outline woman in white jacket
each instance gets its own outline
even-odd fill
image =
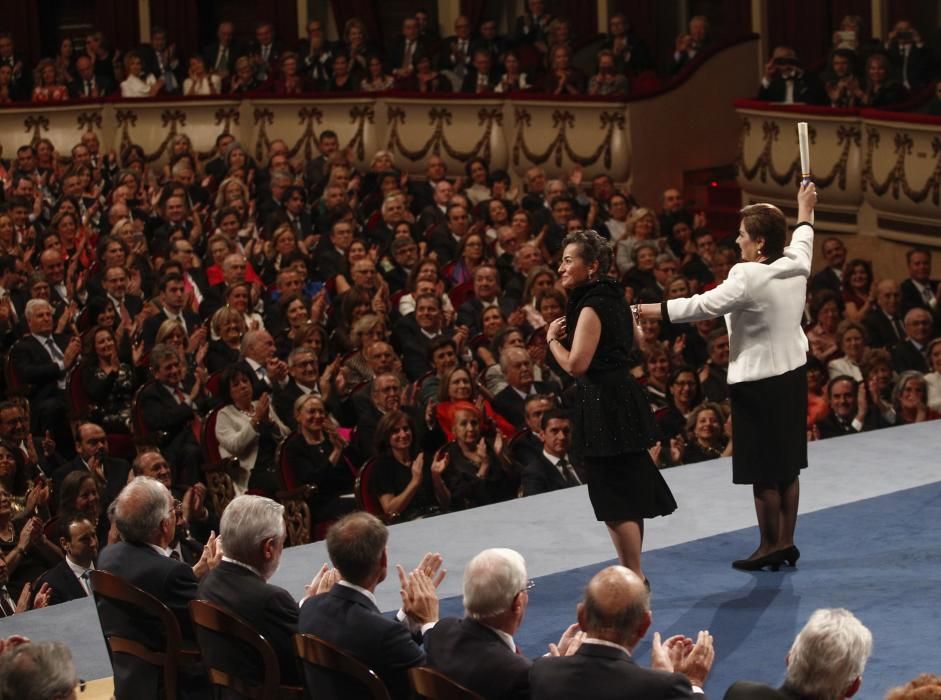
[[[220,381],[220,394],[224,403],[218,414],[215,431],[222,457],[238,459],[240,468],[232,482],[237,495],[245,493],[247,489],[258,490],[271,497],[280,487],[275,460],[277,446],[290,431],[280,421],[271,407],[269,394],[264,393],[256,401],[252,400],[253,386],[248,371],[243,365],[238,364],[225,369]]]
[[[807,466],[806,429],[806,354],[809,346],[801,326],[813,248],[813,212],[816,200],[816,187],[811,183],[801,186],[798,196],[798,223],[789,246],[785,247],[787,225],[783,212],[768,203],[744,207],[737,242],[742,252],[742,261],[733,267],[724,283],[701,295],[634,307],[638,316],[682,323],[723,316],[729,330],[730,358],[728,373],[734,434],[733,483],[752,485],[761,539],[759,547],[750,557],[733,562],[733,567],[744,570],[777,569],[785,562],[794,566],[800,554],[793,541],[799,498],[799,470]]]

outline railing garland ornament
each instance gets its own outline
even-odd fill
[[[575,115],[567,110],[555,110],[552,114],[552,126],[557,132],[555,137],[543,153],[536,153],[528,147],[525,137],[525,128],[532,128],[532,118],[527,109],[517,108],[515,112],[516,130],[513,148],[513,164],[519,166],[521,162],[521,155],[536,166],[547,162],[554,154],[554,165],[561,168],[565,156],[575,163],[584,167],[594,165],[601,157],[604,168],[610,168],[612,164],[612,141],[615,128],[623,131],[625,127],[625,118],[622,112],[602,112],[599,116],[601,127],[605,132],[604,138],[592,154],[583,156],[576,153],[569,142],[567,131],[575,128]]]
[[[103,121],[102,116],[100,111],[92,111],[88,112],[82,112],[78,114],[76,118],[78,126],[78,130],[83,130],[89,132],[93,131],[95,127],[101,131]]]
[[[751,122],[748,117],[744,117],[739,143],[738,160],[737,164],[746,180],[753,181],[756,177],[764,184],[769,178],[780,187],[790,183],[799,184],[801,179],[799,152],[784,172],[779,171],[774,164],[772,150],[780,135],[780,128],[776,121],[764,121],[762,126],[763,130],[763,148],[751,167],[744,164],[744,151],[745,139],[751,132]],[[836,182],[838,189],[845,190],[847,185],[847,169],[851,146],[860,146],[861,140],[860,129],[855,126],[841,125],[836,130],[838,144],[842,147],[840,155],[827,175],[814,175],[814,183],[822,190]],[[808,130],[809,137],[812,144],[816,144],[817,130],[811,123]]]
[[[357,160],[362,161],[365,159],[365,128],[367,122],[371,124],[375,123],[375,110],[369,105],[356,105],[350,108],[350,124],[356,124],[356,130],[346,147],[354,152]]]
[[[32,131],[31,145],[35,147],[38,142],[42,137],[42,132],[48,132],[50,128],[50,121],[46,116],[33,114],[27,117],[24,121],[24,131],[28,133]]]
[[[260,125],[255,147],[255,160],[260,162],[267,151],[270,147],[270,139],[267,134],[267,127],[273,125],[274,121],[274,115],[272,111],[266,108],[256,107],[253,114],[255,126]]]
[[[873,167],[874,153],[880,142],[879,130],[874,127],[867,127],[867,145],[861,183],[863,191],[870,187],[877,196],[882,196],[891,190],[892,197],[898,201],[902,192],[914,203],[921,203],[931,194],[931,203],[937,206],[941,203],[941,138],[934,136],[931,142],[932,155],[935,160],[935,168],[921,189],[913,189],[909,183],[905,166],[907,157],[911,155],[914,143],[912,137],[906,132],[897,133],[894,138],[895,163],[881,183],[876,180]]]
[[[429,153],[440,156],[442,151],[452,158],[458,160],[467,160],[473,157],[479,157],[489,162],[491,154],[490,140],[495,125],[502,125],[502,114],[499,109],[482,107],[478,112],[478,126],[484,126],[484,131],[475,144],[468,150],[459,150],[450,143],[445,133],[445,126],[452,126],[453,118],[451,111],[443,107],[434,107],[428,111],[429,123],[434,128],[431,136],[421,148],[411,149],[404,144],[399,133],[399,126],[406,123],[406,112],[400,107],[389,105],[388,110],[388,121],[391,127],[386,149],[393,153],[397,151],[413,162],[423,160]]]

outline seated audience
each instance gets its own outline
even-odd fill
[[[851,376],[842,375],[832,378],[827,387],[827,394],[830,411],[826,417],[817,421],[816,427],[822,439],[882,428],[888,425],[882,416],[878,406],[870,404],[869,396],[865,384],[858,384]]]
[[[895,410],[897,425],[902,425],[939,419],[941,413],[928,407],[927,402],[927,384],[923,374],[914,370],[907,370],[900,373],[897,378],[892,393],[892,404]]]
[[[222,607],[247,623],[270,643],[278,660],[281,684],[296,685],[300,683],[292,637],[297,633],[299,609],[291,593],[268,582],[278,570],[285,539],[284,506],[264,497],[255,495],[241,495],[231,501],[222,515],[220,526],[222,561],[201,580],[197,592],[197,597]],[[213,638],[204,662],[212,667],[226,669],[234,676],[251,684],[259,685],[265,673],[255,653],[246,653],[241,646]]]
[[[405,700],[411,696],[406,670],[426,664],[426,654],[408,629],[412,623],[420,630],[418,639],[438,621],[437,567],[430,572],[420,567],[407,574],[398,566],[403,601],[402,616],[395,620],[384,617],[377,606],[374,591],[386,578],[389,566],[387,549],[388,529],[375,517],[361,511],[346,516],[331,527],[327,535],[327,554],[341,577],[326,594],[308,598],[301,606],[298,627],[299,633],[317,636],[355,657],[378,675],[394,700]],[[325,696],[335,698],[360,697],[359,685],[305,663],[304,670],[307,687],[320,688]]]
[[[542,444],[542,452],[528,461],[523,468],[521,478],[521,496],[527,496],[580,485],[586,483],[587,476],[582,469],[573,462],[573,457],[569,452],[572,442],[572,429],[571,420],[568,414],[558,409],[550,409],[542,414],[538,436]]]
[[[713,637],[706,631],[700,631],[696,642],[679,634],[661,643],[659,633],[654,634],[651,669],[640,668],[631,658],[633,650],[646,634],[652,622],[648,592],[642,579],[625,567],[613,566],[604,569],[592,578],[577,609],[579,628],[585,634],[577,651],[572,655],[558,658],[544,657],[535,660],[530,673],[530,696],[535,700],[560,700],[588,695],[598,700],[632,697],[655,699],[692,698],[701,693],[714,661]]]
[[[747,700],[760,697],[770,699],[804,697],[827,698],[849,698],[856,694],[861,686],[864,668],[872,650],[872,633],[852,613],[844,609],[817,609],[798,634],[785,658],[787,669],[784,682],[779,690],[764,685],[747,681],[738,681],[728,689],[724,700]]]

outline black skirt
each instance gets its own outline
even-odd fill
[[[733,484],[773,484],[790,483],[807,464],[807,386],[806,365],[783,374],[755,381],[730,384],[733,439]]]
[[[588,488],[589,496],[597,521],[619,522],[626,520],[637,520],[670,514],[678,507],[669,487],[646,450],[641,450],[608,457],[585,457],[585,465],[588,471]]]

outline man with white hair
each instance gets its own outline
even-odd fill
[[[864,669],[872,650],[872,633],[849,610],[838,609],[817,609],[795,639],[786,657],[787,671],[783,686],[779,689],[747,681],[736,682],[726,691],[725,700],[797,700],[801,698],[814,698],[820,700],[839,700],[854,696],[860,688]]]
[[[524,557],[512,549],[496,548],[485,550],[474,557],[466,567],[463,580],[463,598],[466,615],[463,619],[445,618],[425,635],[425,647],[428,657],[428,665],[485,698],[528,698],[530,660],[518,654],[513,636],[523,621],[529,600],[529,583]]]
[[[528,579],[525,559],[516,551],[505,547],[483,550],[468,563],[463,577],[463,600],[466,613],[464,619],[446,618],[426,633],[424,644],[428,659],[428,665],[488,700],[530,697],[529,674],[532,662],[520,653],[513,636],[524,619],[533,582]],[[571,625],[557,645],[550,645],[550,656],[572,654],[578,647],[577,625]]]
[[[10,355],[15,374],[28,389],[26,396],[30,402],[31,430],[34,435],[42,435],[46,430],[51,432],[60,450],[69,458],[74,454],[68,420],[68,409],[64,392],[69,371],[79,360],[81,349],[80,337],[54,333],[54,312],[50,302],[39,299],[33,299],[26,303],[25,317],[29,333],[13,345]]]
[[[194,644],[194,635],[188,612],[188,603],[197,597],[198,579],[217,563],[215,538],[211,538],[205,549],[203,558],[193,568],[170,557],[168,548],[175,536],[177,520],[174,499],[166,486],[152,478],[140,476],[132,480],[121,492],[115,502],[115,523],[122,540],[104,548],[99,556],[98,567],[124,579],[164,603],[178,619],[185,644]],[[158,623],[140,611],[114,605],[102,598],[97,605],[103,633],[129,639],[155,650],[163,648],[165,642]],[[162,697],[162,675],[157,668],[129,655],[115,656],[114,669],[115,693],[117,697],[148,699]],[[205,680],[183,673],[180,684],[186,689],[204,687]]]
[[[285,539],[284,507],[271,499],[253,495],[242,495],[230,502],[223,513],[220,527],[223,555],[220,564],[203,578],[198,589],[198,598],[217,604],[244,620],[271,644],[279,660],[281,684],[297,684],[301,682],[298,675],[292,638],[296,632],[299,612],[297,603],[287,591],[268,582],[278,569]],[[260,685],[265,673],[256,654],[246,652],[244,647],[221,640],[208,651],[214,653],[207,657],[207,665],[228,670],[242,678],[256,681]]]
[[[255,330],[246,332],[243,337],[241,345],[241,354],[242,358],[253,384],[253,398],[259,398],[262,393],[271,391],[275,388],[282,388],[286,385],[288,378],[288,369],[287,364],[276,356],[276,348],[273,338],[267,330]]]
[[[64,643],[55,641],[39,642],[26,641],[13,646],[0,655],[0,700],[28,699],[35,700],[72,700],[76,698],[75,689],[79,682],[69,648]]]

